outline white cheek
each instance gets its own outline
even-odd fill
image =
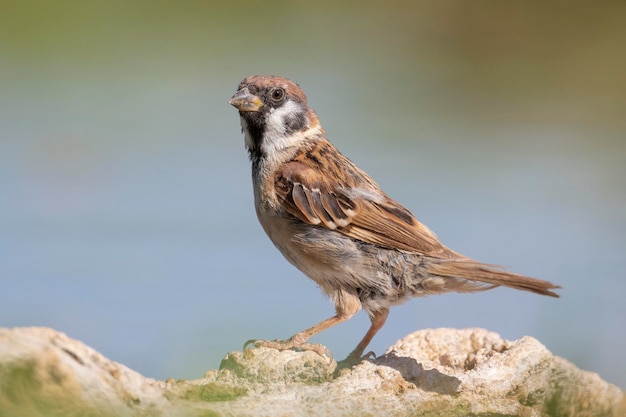
[[[302,111],[300,105],[291,101],[287,101],[284,105],[276,109],[271,109],[267,115],[265,137],[261,148],[267,153],[275,152],[294,145],[303,137],[300,133],[291,134],[287,134],[285,123],[287,119]]]
[[[303,111],[300,105],[297,104],[292,101],[287,101],[284,105],[278,108],[272,108],[267,116],[267,133],[276,136],[284,136],[285,132],[286,132],[285,121],[292,116]]]

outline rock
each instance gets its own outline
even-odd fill
[[[207,372],[204,378],[190,381],[155,381],[109,360],[80,342],[48,328],[0,329],[0,417],[11,416],[303,416],[526,416],[626,417],[626,399],[620,389],[604,381],[596,374],[580,370],[566,360],[554,356],[534,338],[526,337],[512,342],[501,339],[497,334],[480,329],[446,329],[424,330],[412,333],[392,346],[380,358],[365,361],[351,369],[343,369],[335,376],[336,361],[310,352],[280,351],[264,348],[228,353],[219,369]]]
[[[164,383],[144,377],[120,364],[113,362],[86,345],[52,329],[46,328],[24,328],[0,329],[0,416],[104,416],[109,415],[128,416],[159,415],[159,410],[170,405],[164,394]]]
[[[278,351],[274,349],[259,348],[257,349],[247,349],[242,352],[230,352],[222,361],[220,367],[221,371],[229,370],[246,383],[275,384],[287,384],[296,383],[315,384],[332,380],[334,371],[337,365],[335,361],[329,358],[322,357],[316,353],[311,351],[298,352],[292,350]],[[206,376],[213,375],[209,371]]]

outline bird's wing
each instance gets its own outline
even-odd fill
[[[415,219],[411,212],[384,194],[371,179],[348,160],[342,161],[349,164],[353,175],[346,175],[344,179],[334,176],[330,182],[328,174],[304,158],[284,164],[276,173],[274,186],[277,194],[288,212],[303,222],[334,230],[349,237],[388,248],[423,254],[433,257],[449,258],[452,252],[440,243],[435,234]]]

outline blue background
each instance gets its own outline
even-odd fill
[[[96,348],[107,356],[154,378],[197,378],[250,338],[285,338],[333,314],[333,308],[314,285],[280,256],[261,230],[254,215],[249,167],[236,111],[226,103],[243,76],[273,72],[301,83],[331,140],[454,249],[483,261],[506,265],[517,272],[550,280],[563,286],[561,300],[501,288],[480,294],[453,294],[414,300],[395,309],[370,347],[378,353],[412,330],[435,327],[484,327],[510,339],[533,335],[555,353],[626,388],[626,279],[626,105],[625,4],[562,7],[538,2],[511,3],[491,2],[380,3],[288,2],[46,2],[4,1],[0,17],[0,326],[51,326]],[[338,359],[348,353],[365,332],[369,321],[363,313],[313,339],[329,346]]]

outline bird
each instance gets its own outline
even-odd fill
[[[561,287],[550,282],[509,272],[502,267],[477,261],[454,251],[441,243],[436,235],[406,208],[386,194],[370,176],[344,155],[328,140],[316,114],[308,105],[306,95],[298,84],[286,78],[272,75],[255,75],[244,78],[228,102],[238,110],[245,144],[251,163],[255,210],[260,224],[272,242],[287,260],[316,283],[336,307],[334,315],[284,340],[250,340],[243,346],[266,347],[278,349],[311,350],[321,355],[328,354],[326,346],[308,342],[311,337],[352,317],[362,309],[369,314],[371,325],[359,343],[341,363],[345,366],[353,366],[364,358],[363,353],[373,337],[385,324],[391,307],[401,304],[412,298],[449,292],[476,292],[503,286],[553,297],[560,297],[554,290]]]

